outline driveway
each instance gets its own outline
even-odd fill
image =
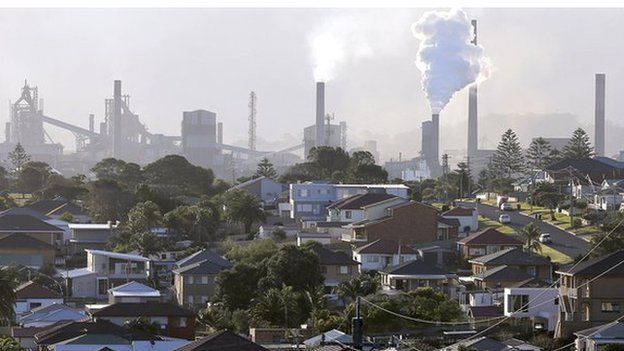
[[[509,214],[512,222],[507,225],[517,230],[530,223],[535,223],[540,229],[542,233],[550,233],[552,241],[548,246],[572,258],[585,254],[589,249],[590,246],[588,242],[568,232],[548,223],[521,214],[517,211],[501,211],[493,206],[478,203],[476,204],[479,214],[492,220],[498,221],[499,215],[503,213]],[[463,203],[464,206],[470,207],[474,207],[476,203]]]

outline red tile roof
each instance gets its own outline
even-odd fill
[[[60,299],[62,295],[50,289],[32,281],[29,281],[17,287],[16,292],[16,297],[18,300],[29,299]]]
[[[522,242],[508,235],[502,233],[493,228],[489,228],[482,231],[472,235],[470,235],[458,241],[459,244],[468,245],[514,245],[521,246],[524,244]]]
[[[379,239],[354,250],[360,254],[398,254],[399,250],[399,244],[395,241],[384,239]],[[417,252],[410,247],[403,245],[402,244],[400,250],[401,254],[416,254]]]

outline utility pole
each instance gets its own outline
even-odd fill
[[[445,203],[449,202],[448,201],[448,192],[447,188],[448,184],[448,177],[449,167],[448,163],[449,155],[445,153],[445,154],[442,155],[442,161],[443,181],[443,189],[445,198],[444,199]]]
[[[352,320],[353,344],[354,349],[358,350],[362,350],[362,343],[363,335],[362,331],[363,325],[363,321],[361,317],[361,301],[360,296],[356,296],[356,316]]]
[[[471,170],[470,159],[470,155],[467,155],[467,175],[468,177],[467,192],[469,199],[471,195]]]
[[[249,127],[248,135],[249,141],[248,139],[249,146],[248,144],[250,150],[256,150],[256,116],[257,110],[256,112],[257,97],[254,91],[250,92],[248,108],[249,106],[249,119],[248,117]]]

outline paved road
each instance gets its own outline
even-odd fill
[[[512,222],[508,225],[517,230],[532,222],[536,224],[540,229],[542,233],[550,233],[552,241],[548,246],[573,258],[586,253],[589,249],[589,243],[586,241],[568,232],[550,224],[521,214],[517,211],[505,211],[504,213],[509,214]],[[498,221],[499,215],[504,212],[495,207],[478,203],[480,204],[476,204],[480,215],[490,219]],[[475,203],[463,203],[465,205],[474,207]]]

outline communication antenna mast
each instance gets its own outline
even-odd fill
[[[249,99],[249,119],[248,117],[249,125],[249,149],[255,151],[256,149],[256,109],[257,97],[254,91],[251,91]]]
[[[331,146],[331,137],[332,133],[331,126],[331,121],[335,118],[334,114],[327,113],[325,116],[326,123],[325,132],[326,132],[325,139],[325,145],[327,146]]]

